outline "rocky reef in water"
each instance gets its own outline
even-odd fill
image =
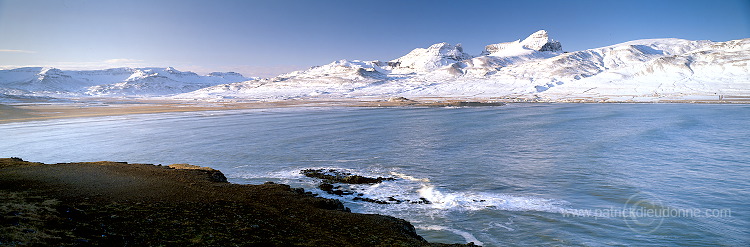
[[[0,246],[86,246],[95,245],[118,246],[466,246],[459,244],[443,244],[429,243],[417,234],[413,226],[407,221],[389,216],[351,213],[340,201],[318,197],[302,189],[280,184],[241,185],[228,183],[223,173],[214,169],[184,164],[166,166],[145,164],[130,164],[123,162],[96,162],[45,164],[24,161],[18,158],[2,158],[0,165]],[[348,181],[366,181],[350,177]]]
[[[299,172],[308,177],[322,179],[322,181],[317,187],[326,193],[340,196],[349,195],[354,195],[353,200],[381,204],[399,204],[403,203],[420,204],[431,204],[431,202],[425,198],[419,198],[419,200],[401,200],[397,199],[393,196],[388,197],[387,200],[381,200],[365,197],[363,194],[336,184],[373,184],[380,183],[384,181],[392,181],[396,179],[388,176],[387,178],[381,177],[368,177],[354,174],[333,169],[305,169]]]

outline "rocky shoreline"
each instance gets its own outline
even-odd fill
[[[345,172],[334,169],[305,169],[300,172],[307,177],[322,179],[321,183],[317,187],[328,194],[341,196],[348,195],[356,195],[352,199],[356,201],[361,201],[379,204],[398,204],[402,203],[419,204],[431,204],[432,202],[423,197],[418,200],[401,200],[397,199],[392,196],[388,197],[387,200],[380,200],[366,197],[362,194],[348,188],[345,188],[336,184],[373,184],[380,183],[384,181],[390,181],[395,180],[395,178],[389,177],[366,177]]]
[[[405,220],[383,215],[351,213],[339,200],[321,198],[309,192],[282,184],[241,185],[229,183],[219,170],[184,164],[166,166],[145,164],[130,164],[123,162],[94,162],[45,164],[24,161],[18,158],[0,158],[0,232],[0,246],[89,246],[96,245],[119,246],[464,246],[468,245],[429,243],[417,234],[413,226]]]

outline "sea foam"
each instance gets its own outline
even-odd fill
[[[450,189],[433,182],[429,178],[412,175],[397,171],[387,171],[375,169],[369,169],[361,170],[330,166],[309,167],[304,169],[333,169],[339,171],[367,177],[392,177],[396,179],[373,184],[335,184],[342,189],[354,192],[350,195],[335,195],[329,194],[316,187],[322,180],[306,177],[300,174],[301,168],[288,169],[259,174],[236,174],[232,177],[253,178],[265,177],[283,182],[288,182],[299,185],[324,197],[341,200],[346,203],[360,205],[366,213],[381,213],[394,210],[400,211],[414,209],[424,210],[457,211],[495,210],[514,211],[534,211],[554,213],[570,212],[567,201],[551,199],[534,196],[493,193],[478,191],[463,191]],[[373,203],[355,199],[356,197],[372,199],[390,203],[385,205],[370,205]],[[377,212],[368,211],[372,209]]]

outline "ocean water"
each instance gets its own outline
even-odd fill
[[[472,242],[486,246],[546,245],[569,246],[600,246],[623,245],[652,246],[750,246],[750,121],[750,105],[647,104],[511,104],[499,107],[439,108],[357,108],[335,107],[266,109],[133,115],[0,124],[0,156],[48,163],[103,160],[161,164],[187,163],[221,169],[232,182],[255,184],[269,181],[285,183],[340,200],[355,212],[392,215],[412,222],[423,237],[434,242]],[[300,170],[311,168],[335,169],[355,174],[396,178],[376,185],[359,185],[347,187],[366,198],[403,203],[379,204],[353,200],[355,195],[338,196],[326,194],[318,189],[319,180],[300,175]],[[414,204],[407,201],[428,200],[431,204]]]

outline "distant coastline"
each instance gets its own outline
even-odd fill
[[[637,101],[627,100],[623,101],[591,98],[580,98],[565,100],[554,100],[515,98],[455,98],[445,97],[413,98],[409,99],[401,97],[385,98],[378,98],[312,99],[295,99],[272,101],[202,101],[143,99],[117,98],[102,98],[60,102],[31,100],[9,103],[0,103],[0,124],[4,123],[59,119],[89,117],[112,116],[136,114],[151,114],[158,113],[211,111],[274,108],[293,107],[462,107],[485,106],[497,106],[516,103],[684,103],[707,104],[750,104],[750,97],[742,96],[727,96],[721,95],[714,99],[674,100],[666,99],[646,101]]]

